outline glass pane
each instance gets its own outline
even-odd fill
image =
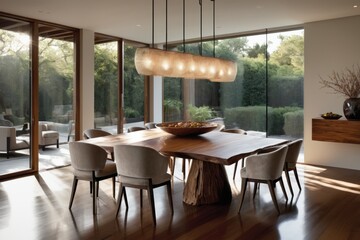
[[[238,72],[235,81],[230,83],[221,83],[221,107],[223,113],[225,128],[238,128],[246,130],[249,134],[262,136],[266,136],[266,49],[266,35],[257,35],[253,36],[242,37],[224,40],[219,42],[219,48],[228,49],[223,54],[235,54],[238,67]]]
[[[269,60],[269,81],[268,104],[269,108],[268,123],[268,135],[286,138],[303,138],[303,93],[304,71],[304,43],[303,30],[292,31],[269,34],[268,39],[271,44],[269,48],[270,59]]]
[[[71,131],[74,123],[73,90],[75,76],[74,69],[74,34],[70,31],[45,25],[40,25],[39,28],[39,136],[40,158],[39,169],[50,168],[69,164],[69,158],[64,157],[68,152],[66,143],[72,138]]]
[[[138,74],[135,68],[134,61],[135,52],[137,47],[126,42],[124,49],[124,132],[126,132],[129,127],[136,126],[144,127],[144,90],[145,85],[143,76]]]
[[[201,121],[212,121],[223,124],[225,128],[238,128],[246,130],[248,134],[264,137],[268,136],[286,138],[303,137],[303,30],[283,32],[273,34],[264,34],[220,40],[215,41],[215,57],[236,61],[238,68],[238,72],[234,82],[226,83],[218,83],[205,80],[197,80],[165,78],[164,83],[164,121],[186,120]],[[213,56],[214,52],[213,41],[201,43],[186,44],[186,52],[208,56]],[[183,45],[173,48],[178,51],[183,51]]]
[[[30,168],[30,155],[29,151],[30,145],[30,124],[31,115],[30,86],[31,81],[30,76],[31,69],[30,52],[30,24],[25,22],[15,20],[6,18],[0,18],[0,40],[0,127],[0,175],[26,170]]]
[[[95,47],[95,114],[94,124],[95,128],[99,128],[114,134],[117,133],[118,111],[118,52],[117,41],[107,42],[109,43],[96,44]]]

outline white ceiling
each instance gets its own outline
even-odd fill
[[[0,0],[0,11],[13,14],[60,24],[77,28],[86,29],[96,32],[142,42],[152,43],[152,27],[151,0]],[[360,16],[360,0],[216,0],[216,35],[223,35],[283,27],[300,25],[304,23],[356,15]],[[183,40],[183,0],[168,0],[168,42]],[[185,31],[186,39],[200,38],[200,9],[198,0],[185,0],[186,6],[186,20]],[[165,0],[155,0],[155,43],[166,41],[165,12]],[[203,37],[213,36],[212,5],[211,0],[203,0]],[[359,7],[354,8],[357,3]]]

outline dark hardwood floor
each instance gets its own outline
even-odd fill
[[[148,201],[145,195],[143,209],[139,208],[139,190],[128,190],[129,209],[126,213],[124,203],[120,210],[119,216],[115,218],[115,201],[111,196],[111,180],[101,181],[99,196],[97,203],[98,211],[96,216],[92,216],[92,202],[88,182],[79,182],[72,210],[68,211],[68,205],[72,180],[71,168],[67,167],[40,172],[38,175],[21,178],[0,183],[0,239],[360,239],[360,171],[302,165],[298,165],[300,178],[303,189],[300,193],[294,178],[292,179],[295,196],[286,203],[280,187],[275,188],[281,212],[279,216],[272,203],[270,194],[266,185],[261,185],[256,197],[252,199],[252,186],[248,187],[241,213],[238,215],[240,184],[239,172],[234,182],[232,178],[233,166],[226,167],[232,187],[233,199],[231,203],[224,205],[218,204],[202,206],[188,206],[182,202],[182,196],[184,184],[182,180],[181,166],[176,166],[177,171],[173,180],[174,215],[171,216],[165,188],[156,189],[155,193],[157,225],[153,227]],[[288,195],[290,193],[285,182]]]

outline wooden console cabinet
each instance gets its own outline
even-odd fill
[[[335,120],[331,120],[319,118],[312,118],[312,140],[323,141],[334,142],[347,143],[360,144],[360,121],[351,121],[344,119]]]

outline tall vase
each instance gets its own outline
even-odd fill
[[[343,106],[343,110],[345,118],[349,120],[360,120],[360,98],[349,98],[345,100]]]

